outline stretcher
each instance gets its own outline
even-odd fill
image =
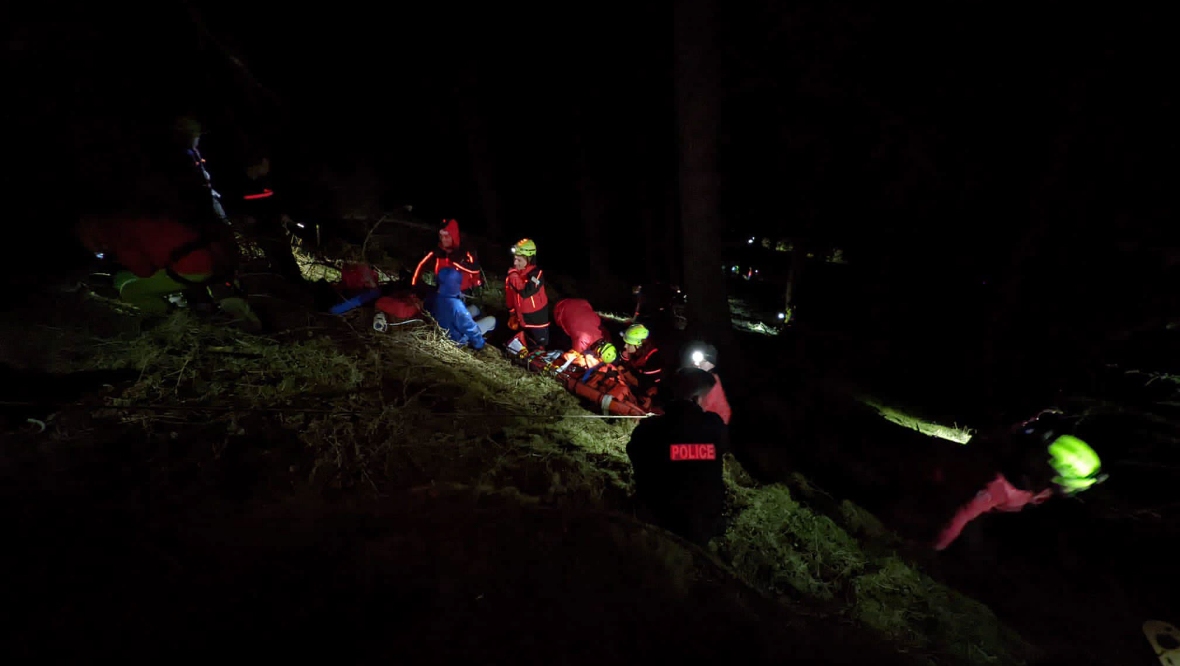
[[[561,364],[561,352],[528,351],[514,339],[505,348],[506,354],[518,365],[532,372],[551,377],[571,393],[596,405],[604,415],[643,417],[660,411],[648,402],[637,399],[623,382],[593,381],[599,377],[591,376],[590,381],[582,381],[587,370],[575,364]]]

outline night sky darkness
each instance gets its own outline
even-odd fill
[[[675,238],[677,164],[670,5],[656,3],[625,11],[515,10],[336,3],[326,5],[208,2],[200,4],[169,3],[118,12],[49,4],[18,14],[7,37],[11,69],[9,182],[20,192],[11,209],[46,233],[95,201],[117,199],[127,175],[144,166],[135,138],[186,109],[202,114],[213,132],[204,140],[216,180],[236,176],[246,155],[266,153],[310,214],[329,216],[335,209],[321,186],[325,169],[365,185],[380,208],[412,203],[425,219],[455,216],[470,230],[483,231],[493,210],[503,242],[528,234],[548,248],[570,248],[570,273],[609,270],[631,281],[665,277],[680,268],[677,248],[651,239]],[[1159,17],[1146,11],[1099,12],[1056,3],[1013,12],[981,3],[917,9],[857,10],[741,3],[725,6],[716,25],[721,49],[720,159],[721,217],[729,238],[798,236],[837,245],[893,299],[946,301],[945,285],[988,283],[1019,301],[1005,317],[1093,318],[1137,321],[1174,306],[1176,122],[1172,43]],[[588,228],[597,229],[596,249],[585,252]]]

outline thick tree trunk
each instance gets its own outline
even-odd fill
[[[669,166],[666,177],[659,181],[658,191],[661,205],[659,210],[662,214],[658,221],[662,235],[660,248],[663,253],[665,270],[670,280],[684,285],[685,274],[683,260],[683,246],[679,223],[680,213],[678,174]]]
[[[1024,338],[1019,333],[1020,327],[1028,327],[1032,324],[1020,314],[1030,303],[1029,284],[1030,270],[1042,257],[1044,245],[1053,239],[1062,222],[1069,214],[1062,210],[1069,206],[1069,197],[1066,193],[1068,154],[1080,130],[1078,110],[1082,108],[1085,94],[1084,85],[1077,81],[1070,96],[1072,113],[1066,118],[1051,147],[1042,180],[1032,194],[1033,199],[1031,209],[1032,222],[1012,251],[996,304],[991,312],[988,333],[984,342],[984,367],[988,373],[986,393],[991,404],[999,407],[1013,382],[1011,348],[1017,338]],[[1028,347],[1022,339],[1021,347]]]
[[[634,184],[636,188],[638,212],[638,219],[644,234],[644,259],[648,274],[642,276],[641,282],[671,281],[673,273],[669,272],[668,255],[672,253],[668,245],[665,224],[667,201],[664,185],[664,179],[656,178],[657,166],[652,157],[654,152],[648,132],[639,131],[634,134],[636,160],[640,167]]]
[[[608,212],[605,193],[598,179],[591,154],[593,139],[587,136],[587,126],[582,113],[575,104],[573,119],[576,188],[578,193],[579,211],[584,241],[583,252],[579,252],[581,265],[593,276],[604,276],[609,270],[609,234],[605,233]],[[579,100],[584,104],[588,100]]]
[[[467,141],[471,169],[485,223],[484,235],[488,238],[497,239],[502,235],[501,218],[501,203],[494,176],[494,163],[488,125],[482,113],[486,110],[480,107],[477,101],[481,96],[476,88],[479,82],[474,71],[466,71],[465,81],[455,92]]]
[[[712,0],[682,0],[674,8],[675,97],[680,161],[679,170],[680,232],[690,332],[712,341],[719,347],[731,347],[732,331],[722,265],[722,243],[718,201],[719,188],[717,163],[719,108],[717,71],[719,62],[714,32],[715,13]]]
[[[791,262],[786,285],[785,296],[785,312],[789,312],[793,307],[797,293],[798,284],[805,265],[806,255],[805,245],[801,238],[795,237],[792,241],[792,245]]]

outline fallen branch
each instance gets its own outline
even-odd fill
[[[374,232],[388,217],[387,215],[382,215],[370,228],[363,241],[361,247],[361,254],[362,258],[367,257],[367,245]]]

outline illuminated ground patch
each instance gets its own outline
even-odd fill
[[[880,416],[893,423],[919,432],[926,435],[966,445],[974,432],[964,427],[948,426],[928,421],[882,404],[866,396],[858,396],[857,400],[862,403],[877,410]]]

